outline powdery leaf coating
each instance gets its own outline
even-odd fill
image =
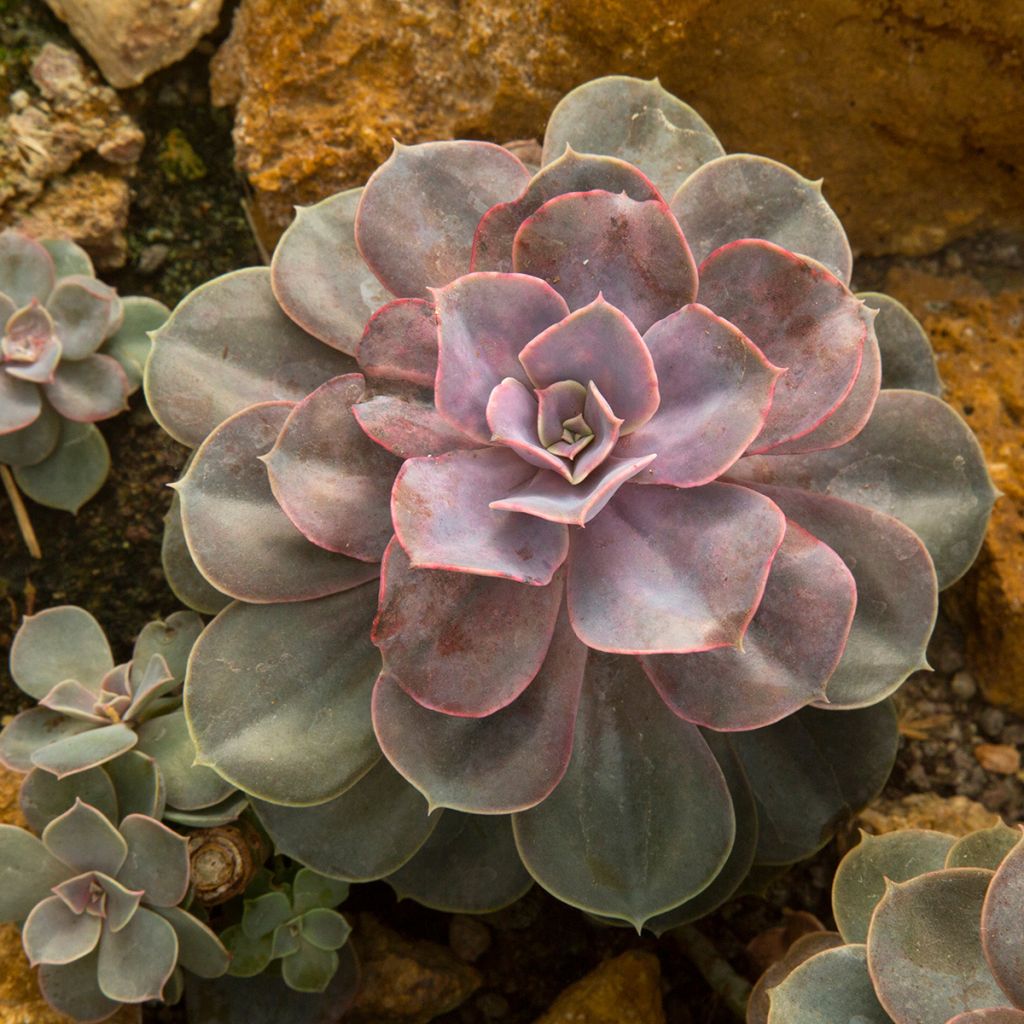
[[[65,360],[83,360],[97,351],[107,335],[112,317],[118,306],[119,301],[115,290],[90,276],[73,275],[61,278],[47,300],[46,307],[53,320]]]
[[[165,806],[165,791],[160,771],[153,758],[136,750],[132,750],[108,763],[103,768],[111,777],[117,794],[119,814],[123,817],[133,813],[156,819],[163,817]]]
[[[659,199],[638,202],[623,194],[592,191],[565,194],[549,200],[518,228],[513,249],[513,267],[517,273],[530,274],[549,283],[565,299],[571,309],[579,310],[601,295],[625,314],[641,333],[662,318],[697,298],[697,268],[685,239],[667,205]]]
[[[29,465],[14,466],[14,476],[21,490],[38,503],[77,514],[80,508],[97,493],[107,478],[110,467],[110,454],[103,436],[93,423],[80,423],[58,418],[60,434],[57,443],[45,460]]]
[[[19,383],[5,375],[6,381],[0,379],[0,409],[5,410],[0,416],[7,415],[12,417],[5,421],[0,417],[0,462],[14,467],[34,465],[46,459],[56,447],[60,434],[61,419],[52,408],[45,404],[41,404],[37,414],[21,429],[16,429],[11,433],[4,433],[4,422],[12,423],[24,416],[20,413],[11,414],[12,406],[8,404],[12,391],[17,395],[23,394]],[[36,408],[36,402],[30,398],[32,410]],[[14,387],[8,389],[8,383],[12,383]]]
[[[698,263],[722,246],[739,239],[756,238],[772,242],[790,251],[816,259],[844,283],[849,283],[852,269],[852,252],[841,223],[822,195],[820,182],[810,181],[784,165],[764,157],[747,154],[729,154],[706,163],[687,178],[671,199],[671,209],[679,221]]]
[[[1024,1009],[1024,844],[1020,843],[1021,831],[1017,828],[1018,842],[999,865],[989,886],[981,916],[981,941],[990,970],[1001,989],[1015,1006]]]
[[[567,772],[553,794],[537,806],[513,816],[517,847],[528,870],[541,885],[570,905],[627,921],[639,929],[645,921],[703,890],[724,865],[735,839],[735,821],[725,777],[697,728],[673,716],[647,684],[637,660],[589,652],[572,756]],[[684,865],[677,856],[680,849],[688,851]],[[649,757],[651,748],[661,751],[657,759]]]
[[[627,162],[613,157],[577,153],[568,146],[564,152],[535,175],[522,194],[514,201],[493,206],[481,219],[474,240],[471,270],[511,272],[513,268],[513,243],[520,225],[550,199],[562,194],[600,190],[615,194],[624,193],[634,200],[643,201],[660,198],[658,191],[644,174]]]
[[[203,442],[178,487],[185,536],[197,568],[217,589],[238,599],[256,603],[307,600],[349,589],[376,577],[377,566],[311,545],[286,515],[274,497],[266,466],[258,458],[272,448],[295,406],[285,402],[255,404],[225,421]],[[237,528],[241,516],[246,520],[246,530]]]
[[[376,586],[372,584],[315,601],[280,605],[231,605],[210,624],[193,649],[185,691],[185,709],[200,763],[215,765],[218,773],[246,792],[263,799],[300,804],[317,803],[342,793],[367,771],[379,756],[370,719],[370,693],[380,667],[380,656],[368,637],[375,608]],[[303,744],[295,745],[293,736],[303,736]],[[276,709],[273,716],[264,714],[267,706]]]
[[[5,372],[0,372],[0,435],[12,434],[30,426],[39,418],[43,407],[39,389],[27,381],[18,379]]]
[[[428,813],[427,805],[421,794],[406,782],[378,752],[378,759],[366,774],[342,794],[327,802],[305,807],[287,807],[258,800],[253,801],[253,807],[279,852],[324,875],[353,882],[369,881],[392,873],[408,861],[423,844],[436,826],[441,815]]]
[[[65,965],[41,965],[38,976],[40,991],[46,1000],[57,1012],[66,1014],[79,1022],[101,1021],[112,1015],[120,1004],[104,995],[97,980],[99,951],[95,950],[85,957]]]
[[[381,378],[391,381],[405,381],[423,386],[432,387],[435,381],[438,359],[437,325],[432,304],[422,299],[398,299],[381,306],[366,322],[356,354],[361,369],[371,378]]]
[[[128,844],[122,835],[101,812],[77,800],[73,807],[49,824],[42,834],[42,842],[50,853],[76,872],[97,871],[117,878],[128,855]]]
[[[770,569],[763,597],[744,635],[742,649],[726,647],[694,654],[649,656],[641,659],[648,675],[669,707],[686,720],[714,729],[729,731],[763,727],[824,696],[825,686],[839,660],[848,637],[856,603],[856,588],[852,575],[836,553],[795,524],[787,523],[786,533]]]
[[[363,188],[354,188],[330,197],[310,207],[297,207],[295,219],[278,242],[271,264],[271,284],[275,298],[288,316],[305,331],[331,347],[354,356],[367,318],[391,297],[363,261],[356,245],[354,223]]]
[[[564,774],[572,750],[574,728],[587,651],[575,637],[563,612],[542,666],[523,694],[500,710],[479,719],[434,713],[415,701],[385,670],[375,686],[373,702],[374,725],[382,749],[395,768],[426,797],[431,807],[442,807],[480,814],[510,813],[534,806],[549,796]],[[502,634],[506,653],[511,648],[506,634]]]
[[[76,960],[92,951],[98,943],[104,924],[103,920],[96,916],[73,911],[60,896],[54,895],[38,903],[26,919],[22,933],[22,942],[31,967],[42,963],[63,964]]]
[[[890,296],[875,292],[861,292],[856,295],[870,307],[879,311],[875,326],[882,355],[883,368],[882,383],[883,388],[906,388],[925,392],[941,398],[943,386],[937,370],[934,354],[928,336],[921,325],[905,306]]]
[[[760,481],[820,492],[874,509],[900,520],[924,542],[934,563],[941,589],[953,584],[971,566],[980,548],[996,493],[989,476],[983,452],[970,428],[952,408],[938,398],[913,390],[891,390],[880,393],[870,419],[859,435],[841,447],[826,451],[782,457],[774,454],[742,461],[739,471]]]
[[[515,199],[530,180],[529,171],[506,149],[489,143],[455,140],[408,147],[397,144],[390,158],[373,173],[364,190],[355,219],[355,238],[361,254],[382,283],[398,297],[426,297],[430,288],[442,286],[469,269],[474,233],[483,214],[495,204]],[[410,250],[409,239],[417,240],[417,247]]]
[[[832,893],[832,905],[838,928],[844,940],[850,943],[866,942],[872,913],[886,891],[886,880],[898,883],[944,867],[947,855],[955,842],[954,836],[934,831],[913,829],[876,836],[862,833],[861,842],[841,860],[834,879]]]
[[[865,945],[846,945],[819,952],[799,965],[775,987],[769,990],[770,1008],[767,1019],[768,1024],[835,1024],[843,1020],[858,1024],[891,1024],[891,1020],[877,999],[868,971]]]
[[[990,828],[974,832],[957,840],[949,850],[944,867],[975,867],[995,871],[1014,847],[1019,843],[1021,836],[1020,828],[1011,828],[1001,821]]]
[[[312,338],[280,310],[271,289],[271,271],[267,268],[249,268],[224,275],[196,289],[179,304],[166,324],[154,334],[152,354],[146,368],[145,387],[147,402],[155,418],[172,437],[190,447],[198,446],[215,427],[232,415],[260,401],[300,401],[323,382],[356,369],[352,359]]]
[[[642,338],[653,360],[661,403],[650,420],[620,442],[617,451],[621,456],[655,452],[658,458],[636,482],[689,487],[708,483],[720,476],[739,458],[764,426],[778,377],[783,371],[772,365],[740,331],[699,304],[688,305],[658,322]]]
[[[970,867],[929,872],[901,884],[890,884],[873,914],[867,940],[868,962],[876,994],[895,1024],[945,1024],[953,1015],[968,1010],[1008,1005],[992,976],[982,950],[979,927],[985,895],[993,876],[991,872]]]
[[[120,830],[128,845],[127,857],[118,877],[123,884],[145,892],[145,903],[157,907],[173,907],[182,902],[187,894],[190,876],[188,840],[152,818],[138,814],[130,814],[120,824]]]
[[[40,749],[65,737],[80,734],[93,728],[91,723],[69,718],[62,714],[43,707],[33,707],[17,715],[0,733],[0,763],[12,771],[26,773],[33,769],[32,756]]]
[[[528,378],[518,358],[525,346],[544,330],[564,319],[569,311],[563,299],[545,282],[524,275],[479,273],[466,275],[434,293],[439,323],[438,354],[435,400],[442,415],[466,434],[484,443],[490,442],[491,432],[485,416],[492,389],[508,376],[528,384]]]
[[[762,240],[739,240],[714,251],[701,265],[699,301],[740,329],[772,363],[787,370],[778,383],[764,429],[751,447],[752,452],[766,451],[783,442],[808,434],[832,413],[848,395],[859,372],[867,330],[859,302],[841,281],[819,265]]]
[[[0,278],[3,282],[3,292],[18,306],[23,306],[34,300],[42,302],[48,297],[56,281],[55,265],[53,259],[41,243],[21,232],[10,230],[0,231]]]
[[[153,999],[160,999],[175,967],[178,955],[178,941],[173,927],[158,914],[141,907],[124,928],[116,933],[106,929],[100,941],[97,965],[97,979],[100,989],[108,998],[125,1003],[140,1003]]]
[[[515,700],[536,676],[545,658],[562,601],[561,581],[545,587],[529,587],[515,581],[466,573],[413,569],[403,548],[393,540],[383,562],[379,605],[373,628],[373,641],[381,650],[386,671],[409,696],[425,708],[471,718],[487,716]]]
[[[92,690],[97,690],[104,677],[114,666],[113,657],[103,629],[93,616],[83,609],[75,606],[59,606],[25,618],[14,639],[10,655],[10,668],[13,679],[24,692],[38,700],[43,698],[59,682],[73,678]]]
[[[771,562],[783,539],[786,519],[775,505],[746,489],[716,482],[701,488],[627,487],[582,531],[573,532],[567,582],[570,619],[579,638],[593,649],[632,654],[685,653],[739,644],[761,599]]]
[[[578,152],[612,155],[635,165],[654,182],[664,197],[672,196],[686,177],[704,163],[723,155],[724,150],[706,123],[695,110],[666,91],[657,80],[646,81],[625,76],[608,76],[580,85],[560,100],[549,119],[544,140],[543,164],[550,164],[570,146]]]
[[[447,569],[514,580],[545,587],[567,556],[568,539],[566,526],[489,508],[491,502],[499,500],[533,476],[533,468],[510,451],[500,447],[479,450],[450,452],[437,458],[417,458],[406,461],[398,474],[392,495],[392,516],[396,535],[415,568]]]
[[[533,880],[524,867],[516,847],[510,817],[495,815],[469,815],[447,810],[425,843],[410,860],[396,872],[385,879],[400,899],[410,898],[430,908],[449,913],[472,914],[495,912],[515,902],[531,888]]]
[[[464,434],[441,415],[433,404],[413,398],[407,398],[390,395],[378,395],[352,407],[352,414],[366,435],[380,447],[402,459],[444,454],[449,451],[480,448],[480,443]]]
[[[263,458],[275,500],[294,525],[315,546],[367,562],[379,561],[392,535],[389,507],[390,491],[400,463],[365,435],[351,409],[365,395],[364,378],[356,373],[329,380],[290,411],[272,448]]]
[[[80,772],[62,781],[43,769],[32,769],[22,782],[18,796],[19,806],[30,828],[40,834],[50,822],[72,807],[77,799],[96,808],[113,821],[117,816],[117,797],[109,774],[100,767]]]
[[[64,736],[36,750],[31,756],[32,765],[43,769],[61,779],[76,772],[108,762],[120,756],[137,744],[137,736],[134,729],[122,722],[105,727],[94,728]]]
[[[49,851],[42,841],[23,829],[3,823],[0,827],[0,922],[23,921],[37,904],[49,896],[52,888],[70,877],[74,872]]]

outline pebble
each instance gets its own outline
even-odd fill
[[[963,670],[957,672],[953,677],[950,684],[953,694],[958,698],[962,700],[969,700],[974,697],[977,691],[977,685],[973,677],[969,672]]]
[[[456,915],[451,920],[449,926],[449,944],[454,953],[463,961],[474,963],[490,948],[492,937],[490,929],[479,920],[463,915]]]
[[[997,708],[991,707],[987,707],[980,714],[978,720],[981,731],[988,737],[992,739],[998,739],[1001,735],[1003,729],[1006,723],[1006,717],[1004,712]]]

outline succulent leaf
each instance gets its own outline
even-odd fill
[[[355,354],[360,367],[368,377],[432,387],[436,376],[438,356],[437,326],[432,304],[422,299],[397,299],[380,306],[367,321]]]
[[[43,707],[33,707],[17,715],[0,733],[0,763],[11,770],[23,773],[31,772],[34,766],[32,758],[36,751],[65,737],[79,734],[92,728],[91,723],[69,718],[62,714]]]
[[[349,884],[345,882],[318,873],[308,868],[301,868],[296,874],[292,884],[292,906],[295,913],[300,914],[315,908],[334,908],[346,900],[349,893]]]
[[[921,325],[906,307],[890,296],[875,292],[864,292],[857,295],[868,307],[879,310],[875,325],[882,356],[882,388],[902,388],[919,390],[941,398],[943,386],[936,367],[935,358],[929,338]]]
[[[184,444],[195,448],[222,421],[255,403],[271,400],[299,401],[327,379],[356,370],[353,360],[319,342],[289,320],[276,303],[271,288],[271,271],[266,268],[250,268],[222,276],[194,291],[177,307],[166,324],[154,334],[152,355],[146,367],[145,394],[154,417],[170,435]]]
[[[76,362],[63,361],[58,367],[52,382],[43,386],[48,400],[65,419],[78,423],[90,423],[112,417],[128,408],[127,399],[130,390],[127,377],[118,362],[111,357],[100,353],[93,353]]]
[[[384,758],[380,759],[359,781],[333,800],[314,806],[290,807],[254,800],[253,807],[279,852],[324,875],[347,881],[365,881],[382,877],[395,871],[413,856],[437,825],[440,813],[428,814],[428,807],[422,796],[399,775]]]
[[[360,254],[386,288],[399,297],[426,297],[430,288],[442,286],[469,269],[474,234],[481,216],[495,204],[515,199],[529,183],[530,173],[511,152],[490,143],[457,140],[406,146],[396,144],[393,154],[372,175],[364,188],[355,220],[355,235]],[[405,242],[410,238],[420,239],[419,249],[411,253]]]
[[[735,838],[735,820],[726,779],[698,729],[673,715],[647,684],[636,659],[589,653],[572,755],[565,777],[551,795],[536,807],[513,816],[516,843],[525,865],[536,880],[563,901],[593,913],[625,920],[639,929],[647,919],[672,908],[706,888],[726,863]],[[655,745],[663,753],[655,761],[646,753]],[[577,868],[584,860],[592,867],[584,873]],[[677,854],[685,849],[685,863]],[[676,855],[664,856],[669,847]]]
[[[53,288],[56,278],[54,261],[42,244],[25,234],[12,230],[0,231],[0,290],[12,299],[17,306],[24,306],[34,300],[42,302],[47,298]]]
[[[121,823],[120,830],[127,843],[127,856],[117,878],[125,885],[145,892],[145,902],[155,907],[169,907],[177,905],[183,901],[188,890],[190,871],[187,840],[156,820],[141,814],[130,814]]]
[[[174,679],[183,682],[189,654],[203,628],[203,620],[191,611],[173,612],[165,621],[158,620],[148,623],[144,626],[134,644],[131,673],[131,682],[137,686],[140,680],[140,673],[145,671],[154,655],[162,656]]]
[[[305,331],[335,349],[354,357],[365,322],[375,310],[389,300],[390,295],[364,263],[357,248],[354,229],[356,211],[364,190],[357,188],[347,190],[309,207],[297,207],[295,219],[278,242],[271,265],[271,284],[277,301],[290,318]]]
[[[265,467],[258,457],[272,447],[295,405],[283,401],[256,404],[226,420],[203,442],[178,488],[184,532],[192,558],[203,575],[219,590],[237,599],[255,603],[308,600],[352,588],[377,577],[377,566],[311,545],[277,504]],[[248,523],[245,532],[235,528],[239,515]]]
[[[199,977],[209,979],[222,976],[227,970],[230,958],[222,942],[210,928],[191,914],[178,907],[153,907],[154,912],[164,919],[172,926],[178,940],[178,964]]]
[[[335,911],[327,908],[313,908],[303,914],[299,921],[302,938],[322,950],[337,950],[345,944],[351,932],[351,928],[343,916]]]
[[[14,467],[14,476],[21,490],[38,503],[77,514],[80,508],[98,492],[108,476],[110,467],[110,452],[102,435],[93,423],[80,423],[64,419],[60,423],[59,439],[50,454],[41,462]]]
[[[1011,828],[1000,821],[994,826],[971,833],[957,840],[950,848],[943,866],[950,868],[957,867],[969,867],[982,868],[995,871],[1022,838],[1019,828]]]
[[[230,604],[232,599],[215,588],[200,574],[189,552],[181,518],[179,496],[175,492],[164,520],[165,525],[161,551],[161,562],[164,575],[170,588],[182,603],[203,614],[214,615]]]
[[[54,450],[60,435],[60,418],[48,404],[42,403],[37,416],[28,425],[9,433],[4,433],[3,420],[0,418],[0,462],[12,466],[28,466],[41,462]],[[6,407],[8,389],[4,380],[0,380],[0,406]],[[8,375],[0,374],[3,378]]]
[[[861,841],[841,862],[835,876],[832,894],[832,906],[838,929],[844,940],[849,943],[866,942],[872,913],[885,893],[888,881],[899,883],[943,867],[956,839],[952,836],[934,831],[913,829],[876,836],[862,834]]]
[[[273,934],[269,933],[256,939],[249,937],[239,924],[229,927],[222,932],[220,937],[230,955],[228,971],[231,976],[246,978],[253,977],[263,972],[270,963],[273,955]]]
[[[283,959],[281,969],[283,979],[290,988],[301,992],[318,993],[326,990],[339,966],[339,955],[333,950],[325,950],[304,938],[299,938],[299,950]]]
[[[980,922],[982,947],[991,972],[998,985],[1016,1007],[1024,1009],[1024,846],[1021,842],[1020,828],[1014,830],[1019,840],[1008,853],[997,868],[986,895]]]
[[[233,604],[216,618],[195,645],[185,690],[185,708],[200,763],[216,765],[218,773],[242,790],[266,800],[282,798],[298,805],[328,800],[352,786],[380,757],[370,719],[370,694],[380,668],[380,657],[369,638],[377,587],[372,584],[313,602],[267,606]],[[262,712],[271,705],[279,710],[272,720]],[[303,745],[295,746],[293,736],[304,736]]]
[[[401,463],[365,435],[351,408],[365,396],[365,380],[360,374],[351,374],[327,381],[290,411],[271,450],[263,457],[274,498],[294,526],[317,547],[366,562],[379,561],[392,535],[389,501],[392,485]]]
[[[100,989],[109,999],[125,1003],[139,1003],[162,997],[164,988],[173,973],[178,956],[178,941],[173,927],[159,915],[142,907],[120,931],[104,930],[99,945],[96,974]]]
[[[162,775],[153,758],[135,748],[106,763],[104,769],[113,782],[117,797],[119,814],[122,819],[131,814],[139,814],[157,819],[164,815],[165,795]]]
[[[55,857],[39,839],[22,829],[6,824],[0,826],[0,922],[20,921],[26,918],[35,906],[50,895],[51,889],[71,876],[74,872]]]
[[[65,1014],[80,1022],[99,1022],[111,1016],[118,1008],[119,1002],[109,998],[100,989],[97,977],[99,954],[98,949],[82,958],[64,965],[42,964],[38,975],[40,990],[47,1001],[57,1012]]]
[[[159,329],[168,319],[170,312],[162,303],[147,297],[127,297],[122,300],[123,310],[123,322],[103,345],[103,352],[118,361],[124,371],[129,383],[130,393],[134,393],[142,384],[146,364],[152,345],[149,334]]]
[[[94,276],[94,268],[91,260],[87,252],[77,244],[68,239],[43,239],[40,243],[50,255],[53,261],[57,280],[72,275]]]
[[[263,894],[252,900],[246,900],[241,924],[243,932],[250,939],[256,940],[270,935],[281,925],[287,922],[294,916],[289,898],[284,892],[274,891]]]
[[[476,449],[480,444],[463,433],[442,417],[433,403],[390,395],[379,395],[352,407],[352,413],[366,435],[379,446],[402,459],[441,454],[458,449]]]
[[[747,1007],[746,1024],[768,1024],[770,992],[801,964],[818,953],[842,945],[842,938],[835,932],[813,932],[802,936],[793,943],[782,958],[766,970],[756,983],[751,991]]]
[[[788,250],[817,260],[844,283],[849,283],[852,269],[852,252],[841,223],[822,195],[820,182],[812,182],[781,163],[752,154],[730,154],[710,161],[691,174],[672,197],[671,206],[699,263],[720,247],[739,239],[756,238],[772,242]]]
[[[107,772],[101,768],[90,769],[59,780],[49,772],[35,768],[23,780],[19,793],[19,806],[30,828],[39,833],[53,820],[71,808],[78,799],[94,807],[112,821],[119,820],[117,814],[117,798],[113,784]]]
[[[564,774],[572,751],[575,721],[587,652],[574,635],[563,610],[541,667],[525,691],[505,708],[478,718],[436,713],[421,704],[385,669],[375,685],[373,701],[374,724],[379,742],[389,760],[410,783],[423,793],[432,807],[444,807],[480,814],[510,813],[534,806],[549,796]],[[517,649],[505,631],[496,631],[503,650]],[[464,678],[473,679],[476,675],[468,672]]]
[[[137,735],[131,727],[122,723],[117,723],[67,735],[36,750],[31,756],[32,765],[50,772],[59,779],[100,765],[117,758],[136,745]]]
[[[83,360],[97,351],[105,339],[112,314],[119,301],[115,290],[89,275],[73,274],[60,279],[47,300],[46,307],[53,320],[65,360]]]
[[[40,700],[58,683],[67,679],[74,679],[96,692],[103,678],[115,665],[105,634],[97,621],[86,610],[73,606],[60,606],[26,617],[18,631],[11,648],[11,674],[18,686],[30,696]]]
[[[49,823],[42,833],[42,841],[49,853],[76,872],[98,871],[115,878],[119,875],[128,855],[128,845],[124,837],[99,810],[76,800],[72,808]]]

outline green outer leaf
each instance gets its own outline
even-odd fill
[[[265,800],[294,805],[309,805],[328,800],[344,792],[363,776],[379,756],[370,715],[370,693],[380,668],[380,655],[368,637],[376,607],[377,583],[369,584],[315,601],[259,606],[236,603],[224,610],[206,629],[193,650],[185,688],[185,710],[199,760],[244,791]]]
[[[381,757],[374,767],[356,784],[336,798],[317,806],[291,807],[254,800],[253,807],[278,851],[323,874],[349,881],[368,881],[389,875],[411,858],[427,839],[442,816],[440,811],[428,816],[426,801]]]
[[[892,1024],[876,997],[867,968],[865,945],[845,945],[818,953],[799,965],[777,986],[769,990],[770,1008],[767,1024],[837,1024],[841,1021],[859,1024]]]
[[[322,950],[310,942],[300,939],[300,950],[282,960],[282,978],[289,987],[297,991],[315,993],[325,991],[339,966],[339,956],[334,950]]]
[[[39,982],[40,990],[47,1001],[56,1011],[63,1013],[80,1022],[96,1022],[104,1020],[118,1009],[119,1003],[109,999],[100,990],[97,979],[99,951],[95,950],[86,957],[66,965],[43,965],[39,971]]]
[[[56,239],[43,239],[39,242],[49,253],[54,262],[57,279],[71,275],[80,275],[95,277],[95,271],[90,257],[84,249],[69,239],[58,238]]]
[[[300,949],[300,942],[298,934],[298,921],[293,922],[280,925],[272,932],[272,958],[278,959],[292,955]]]
[[[965,1010],[1008,1005],[991,974],[982,950],[979,928],[985,895],[992,878],[992,872],[969,867],[930,872],[903,883],[889,885],[871,920],[867,943],[869,967],[879,1001],[897,1024],[944,1024],[954,1015]]]
[[[69,718],[60,713],[38,705],[16,715],[0,733],[0,762],[11,770],[21,773],[33,771],[32,755],[38,750],[65,737],[82,733],[93,729],[93,723]]]
[[[735,838],[735,819],[726,779],[698,729],[676,717],[658,697],[636,658],[589,652],[572,757],[566,775],[552,794],[538,806],[512,816],[516,843],[524,863],[536,881],[566,903],[590,912],[627,921],[639,930],[647,920],[674,907],[705,889],[725,866]]]
[[[172,591],[184,604],[203,614],[214,615],[231,603],[232,599],[215,588],[200,574],[189,552],[182,525],[179,496],[175,492],[164,521],[165,525],[162,543],[161,556],[163,572]]]
[[[308,868],[301,868],[297,873],[292,883],[292,904],[294,912],[301,913],[316,908],[334,908],[345,901],[349,893],[349,886],[347,882],[325,876]]]
[[[40,414],[30,425],[11,434],[0,435],[0,463],[15,466],[24,466],[33,465],[43,461],[52,453],[58,442],[60,435],[61,418],[46,401],[43,401]]]
[[[10,654],[10,668],[13,679],[24,692],[38,700],[43,698],[58,682],[73,678],[96,693],[105,674],[115,666],[108,642],[102,628],[92,615],[78,606],[66,605],[48,609],[36,615],[26,617],[14,638]]]
[[[809,708],[763,729],[730,734],[729,739],[744,766],[758,809],[759,831],[755,865],[786,865],[810,856],[826,843],[839,824],[880,792],[894,764],[898,742],[897,718],[890,699],[872,707],[850,711],[832,712]]]
[[[747,1007],[746,1024],[767,1024],[770,1005],[770,990],[779,984],[799,965],[823,950],[844,945],[838,933],[821,931],[803,935],[792,944],[781,959],[770,966],[757,981],[751,991]]]
[[[90,769],[121,756],[136,745],[137,735],[133,729],[122,722],[90,729],[60,738],[55,742],[38,749],[32,754],[31,760],[34,765],[50,772],[58,778],[63,778],[74,773]]]
[[[523,865],[515,845],[510,816],[470,815],[445,810],[439,823],[425,843],[407,863],[385,879],[400,899],[410,898],[427,907],[450,913],[486,913],[499,910],[521,898],[533,886],[533,880]]]
[[[165,799],[162,777],[154,759],[138,750],[131,750],[103,766],[112,780],[117,797],[119,813],[121,820],[131,814],[140,814],[160,820],[163,815]]]
[[[48,851],[75,872],[98,871],[118,879],[128,853],[128,845],[124,837],[100,811],[77,800],[71,809],[52,821],[42,833],[42,840]]]
[[[355,361],[319,342],[294,324],[280,309],[271,291],[271,269],[258,266],[229,273],[195,289],[177,306],[167,323],[154,334],[152,352],[146,366],[144,386],[148,403],[158,423],[175,439],[194,448],[223,420],[255,403],[270,400],[299,401],[328,379],[357,369]]]
[[[273,891],[250,900],[245,901],[241,925],[243,931],[248,938],[255,940],[270,935],[281,925],[289,921],[294,915],[289,898],[283,891]]]
[[[138,749],[154,758],[158,765],[166,788],[166,800],[171,806],[183,810],[197,810],[217,805],[233,793],[236,788],[210,768],[194,764],[196,749],[189,733],[184,710],[180,709],[154,718],[142,724],[138,729],[139,743]]]
[[[991,971],[997,982],[1016,1007],[1024,1008],[1024,843],[1018,843],[998,867],[987,893],[981,919],[981,937],[983,949]]]
[[[862,832],[860,843],[843,858],[835,874],[832,892],[832,906],[838,929],[847,943],[866,943],[872,913],[886,890],[886,881],[903,882],[922,874],[941,869],[945,864],[947,855],[956,841],[954,836],[931,830],[909,829],[877,836]]]
[[[1020,842],[1022,837],[1020,828],[1012,828],[1000,821],[994,826],[972,833],[957,840],[949,851],[944,866],[949,868],[958,867],[969,867],[982,868],[995,871],[1009,854]]]
[[[334,910],[323,908],[313,908],[302,915],[299,921],[302,936],[306,941],[323,950],[335,950],[343,947],[351,933],[351,928],[345,918]]]
[[[129,393],[134,393],[142,384],[146,364],[152,345],[148,332],[155,331],[163,325],[170,315],[170,311],[162,303],[150,298],[133,296],[122,299],[124,318],[121,326],[103,345],[102,351],[116,359],[127,375],[131,389]]]
[[[213,807],[187,812],[168,807],[161,816],[165,820],[189,827],[210,828],[230,823],[236,820],[248,805],[248,795],[234,790],[229,797]]]
[[[220,937],[231,956],[227,974],[236,977],[247,978],[256,976],[266,969],[272,959],[272,935],[268,934],[255,941],[245,934],[240,925],[233,925],[223,931]]]
[[[874,324],[882,356],[882,387],[886,389],[897,388],[909,388],[941,397],[944,389],[938,373],[930,340],[922,326],[905,306],[890,296],[876,292],[858,292],[857,297],[866,303],[868,307],[880,311]]]
[[[98,809],[112,822],[118,821],[117,812],[118,805],[114,785],[104,768],[93,768],[60,780],[42,769],[33,769],[23,780],[19,793],[19,805],[30,827],[39,834],[53,820],[72,807],[77,798]]]
[[[204,627],[203,619],[192,611],[177,611],[163,620],[151,621],[144,626],[135,642],[133,651],[131,679],[134,684],[140,682],[154,655],[162,655],[171,674],[179,683],[184,680],[189,654]]]
[[[128,855],[118,877],[119,881],[133,889],[145,891],[145,902],[152,906],[174,906],[182,902],[187,894],[190,877],[190,866],[187,840],[156,820],[143,815],[133,814],[126,817],[119,827],[128,844]]]
[[[1,824],[0,829],[0,922],[22,921],[40,901],[49,897],[51,888],[72,876],[74,872],[54,857],[39,839],[24,830],[11,825]]]
[[[139,909],[125,927],[116,933],[105,930],[100,940],[97,968],[97,978],[100,988],[106,996],[119,1002],[136,1003],[161,998],[164,987],[173,973],[178,958],[178,940],[171,923],[144,907]]]
[[[62,420],[60,439],[52,452],[46,459],[33,465],[14,467],[14,476],[20,488],[34,501],[52,508],[77,513],[84,504],[98,492],[107,478],[110,467],[110,454],[105,440],[95,424]]]

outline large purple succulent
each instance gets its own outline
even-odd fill
[[[400,146],[365,186],[300,211],[267,269],[241,270],[193,293],[158,334],[146,375],[150,407],[169,432],[198,451],[177,490],[165,551],[170,579],[193,606],[222,612],[197,643],[186,684],[186,710],[201,759],[249,794],[279,847],[317,870],[353,879],[397,870],[395,886],[437,905],[489,905],[435,870],[445,860],[491,857],[492,888],[510,898],[533,878],[571,904],[638,924],[675,907],[691,914],[729,895],[753,861],[779,863],[812,851],[847,805],[867,798],[887,772],[893,731],[884,701],[923,661],[939,589],[966,571],[980,544],[994,492],[970,429],[939,398],[934,362],[922,329],[894,299],[850,293],[851,250],[818,185],[765,158],[724,153],[699,115],[652,83],[609,77],[576,89],[556,108],[546,134],[543,167],[534,175],[504,148],[474,141]]]
[[[74,512],[102,486],[109,469],[109,451],[94,423],[115,416],[127,407],[127,397],[139,387],[149,348],[146,332],[160,326],[168,316],[165,306],[147,298],[119,298],[115,290],[95,278],[89,256],[75,244],[65,240],[39,241],[12,229],[0,232],[0,463],[13,465],[18,483],[35,501]]]

